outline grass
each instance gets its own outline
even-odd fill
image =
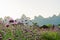
[[[59,32],[55,32],[49,31],[51,32],[45,32],[41,34],[41,39],[46,40],[60,40],[60,36]]]

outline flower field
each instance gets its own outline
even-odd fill
[[[60,40],[60,32],[55,30],[49,29],[45,29],[34,26],[30,26],[18,25],[11,25],[7,27],[2,25],[1,23],[0,25],[0,40]]]

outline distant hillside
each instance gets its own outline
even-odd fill
[[[35,17],[32,21],[37,23],[39,26],[47,24],[56,24],[54,25],[60,24],[60,13],[58,16],[54,15],[52,17],[44,18],[43,17],[39,15],[37,18],[35,15]]]
[[[38,18],[36,15],[34,19],[30,20],[30,18],[25,16],[24,13],[20,19],[15,19],[15,20],[12,18],[8,16],[6,17],[3,18],[5,19],[0,18],[0,23],[6,24],[9,23],[7,24],[11,23],[9,21],[13,20],[14,22],[12,23],[17,23],[15,24],[20,23],[18,22],[25,24],[23,25],[27,25],[31,26],[35,23],[37,23],[38,26],[41,26],[47,24],[56,24],[54,25],[60,24],[60,13],[58,16],[54,15],[51,17],[45,18],[39,15]]]

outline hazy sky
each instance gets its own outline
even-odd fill
[[[24,14],[28,17],[33,18],[35,16],[42,15],[44,17],[52,16],[54,14],[58,15],[60,11],[60,0],[0,0],[0,17],[9,16],[10,16],[15,19],[18,18],[20,18],[22,14]]]

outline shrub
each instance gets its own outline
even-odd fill
[[[50,28],[48,26],[44,25],[39,28],[44,28],[45,29],[46,28]]]
[[[57,25],[60,26],[60,24]]]
[[[49,28],[53,26],[52,24],[47,24],[46,26],[50,27]]]

